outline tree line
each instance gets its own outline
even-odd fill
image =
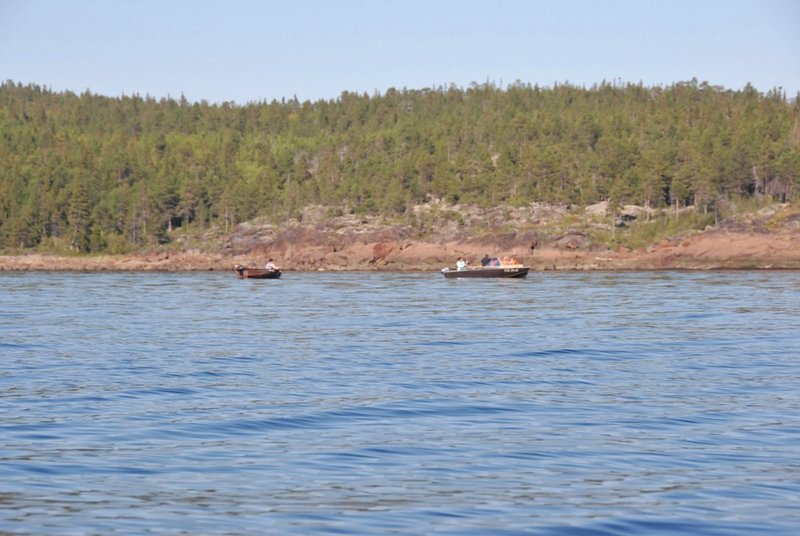
[[[0,86],[0,246],[4,251],[63,246],[82,252],[120,252],[169,241],[178,228],[231,227],[260,216],[279,224],[309,205],[346,206],[357,212],[407,218],[413,205],[434,198],[483,206],[520,205],[538,202],[586,205],[607,199],[612,206],[635,204],[656,207],[693,205],[707,210],[724,199],[763,196],[789,201],[800,196],[800,98],[788,99],[780,89],[761,94],[750,85],[741,90],[729,90],[693,80],[664,87],[603,83],[587,88],[564,84],[546,88],[517,82],[503,89],[492,84],[397,90],[372,95],[344,92],[337,99],[300,102],[296,99],[236,105],[134,96],[111,98],[90,93],[54,92],[44,87],[7,82]]]

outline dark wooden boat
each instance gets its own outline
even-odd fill
[[[445,278],[523,278],[527,276],[530,267],[520,266],[489,266],[477,268],[469,268],[465,270],[459,270],[448,268],[443,269],[442,272]]]
[[[259,268],[249,268],[241,266],[235,266],[234,271],[238,279],[276,279],[280,277],[281,273],[280,269],[274,270],[270,270]]]

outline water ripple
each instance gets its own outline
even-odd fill
[[[262,534],[627,534],[790,535],[800,526],[800,337],[800,273],[661,273],[532,274],[522,281],[451,282],[435,274],[287,274],[280,281],[239,281],[227,274],[0,273],[0,532],[15,534]]]

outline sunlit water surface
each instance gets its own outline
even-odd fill
[[[236,280],[232,274],[54,273],[0,273],[0,534],[180,534],[594,534],[797,534],[800,529],[800,272],[726,273],[534,273],[524,280],[447,281],[438,274],[286,274],[278,281]]]

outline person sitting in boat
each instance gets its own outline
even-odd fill
[[[265,269],[269,271],[275,271],[279,270],[278,265],[277,267],[274,263],[274,259],[270,258],[269,259],[265,266]]]
[[[489,254],[485,254],[483,258],[481,260],[481,266],[485,267],[489,265],[490,264],[492,259],[487,255]]]
[[[467,262],[463,257],[459,257],[456,264],[456,267],[458,271],[463,271],[467,269]]]

